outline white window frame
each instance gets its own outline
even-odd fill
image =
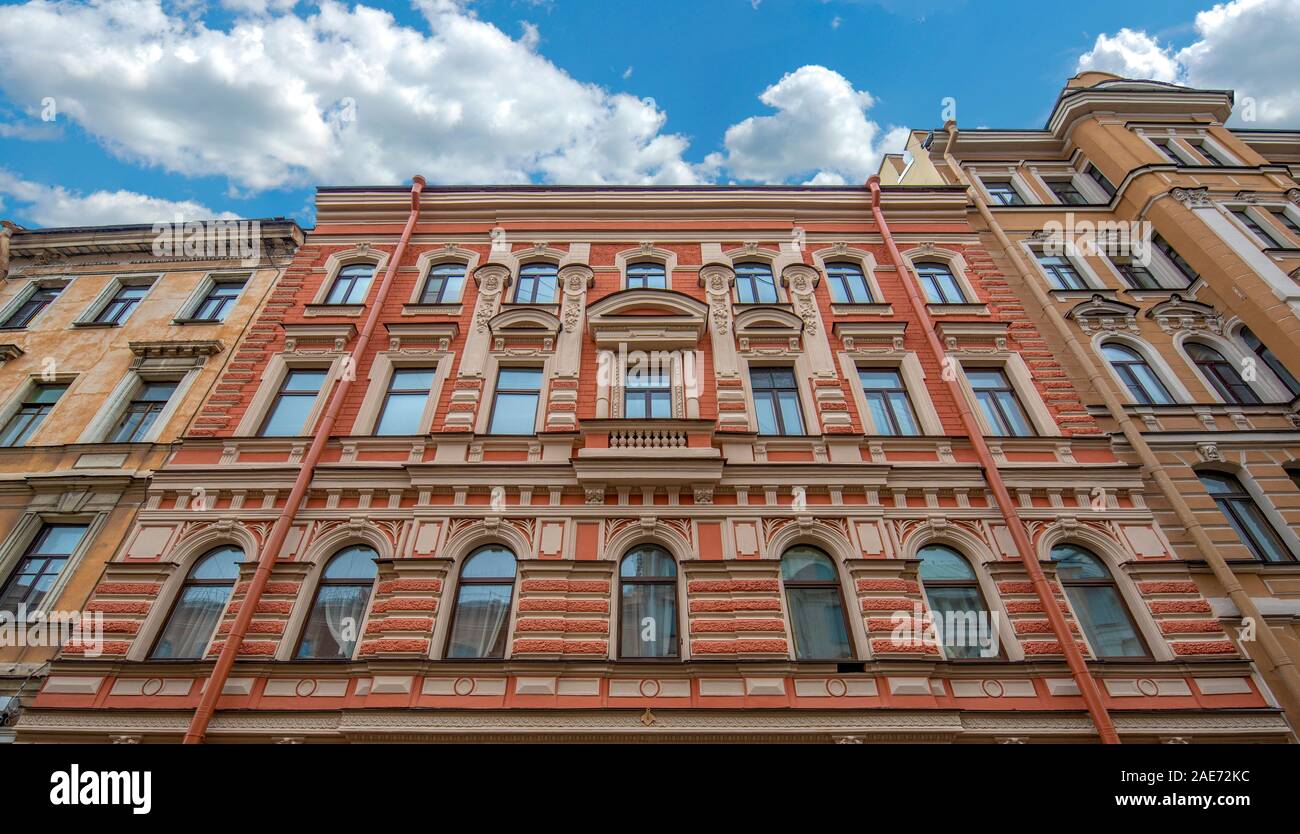
[[[844,375],[851,380],[850,388],[859,414],[864,434],[903,440],[915,437],[938,436],[945,434],[942,424],[926,386],[924,370],[915,352],[903,351],[884,354],[853,351],[843,351],[838,354],[841,369]],[[859,374],[859,369],[893,370],[898,372],[909,397],[920,431],[917,435],[881,435],[872,418]]]
[[[822,278],[821,282],[826,288],[827,297],[836,309],[843,309],[847,312],[863,308],[886,307],[890,306],[879,284],[876,274],[877,263],[874,254],[865,250],[845,247],[839,248],[833,246],[818,249],[811,252],[814,263]],[[872,296],[872,301],[868,302],[835,301],[831,293],[831,284],[827,270],[828,264],[846,262],[856,264],[861,270],[868,288]]]
[[[525,440],[543,433],[545,425],[549,400],[549,389],[555,370],[555,356],[510,356],[494,352],[488,357],[484,371],[483,404],[476,418],[475,432],[479,437],[506,441]],[[490,432],[495,403],[496,388],[499,380],[499,371],[503,368],[525,368],[536,369],[540,367],[541,379],[533,435],[515,434],[494,434]]]
[[[262,382],[235,430],[235,436],[261,439],[269,441],[290,441],[303,435],[288,437],[261,437],[260,431],[279,392],[284,379],[291,370],[326,370],[326,376],[304,423],[304,428],[315,424],[341,371],[346,354],[333,356],[311,356],[281,353],[271,356],[262,377]]]
[[[48,379],[38,375],[30,375],[24,378],[0,407],[0,429],[6,426],[12,417],[18,412],[22,405],[39,385],[64,384],[68,386],[51,409],[50,417],[70,393],[78,374],[57,374]],[[33,434],[25,446],[42,445],[36,441],[47,428],[47,419]],[[21,447],[3,447],[7,448],[23,448]]]
[[[1130,404],[1141,407],[1156,407],[1152,404],[1140,403],[1133,396],[1128,386],[1102,351],[1105,344],[1112,343],[1133,350],[1143,359],[1156,375],[1177,404],[1190,404],[1194,402],[1193,398],[1168,362],[1148,343],[1131,335],[1104,331],[1095,334],[1092,339],[1092,348],[1100,363],[1105,366],[1123,399]]]
[[[114,275],[108,282],[92,302],[74,322],[74,326],[91,327],[124,327],[149,298],[153,290],[160,282],[162,273],[144,273],[140,274]],[[97,318],[113,299],[120,290],[129,286],[144,286],[148,288],[127,317],[113,324],[96,322]]]
[[[1000,441],[1029,440],[1062,436],[1062,432],[1033,382],[1032,374],[1021,356],[1017,353],[995,354],[981,354],[951,353],[963,370],[958,375],[958,380],[985,437]],[[1001,369],[1035,431],[1035,435],[1025,436],[994,434],[964,370],[967,365]]]
[[[642,263],[658,263],[664,268],[665,280],[665,290],[674,290],[673,274],[677,267],[677,256],[674,251],[655,246],[649,242],[639,247],[620,251],[615,254],[615,263],[619,272],[619,290],[631,289],[628,283],[628,267],[633,264]],[[656,288],[644,288],[653,290]]]
[[[173,321],[176,324],[220,324],[225,322],[243,300],[253,280],[253,273],[245,271],[224,271],[220,272],[209,272],[202,278],[180,308]],[[220,283],[230,283],[237,280],[244,280],[244,286],[234,300],[225,318],[219,319],[194,319],[193,315],[206,299],[209,293]]]
[[[386,400],[393,373],[402,369],[432,368],[434,373],[430,388],[420,420],[420,429],[417,434],[430,434],[444,384],[450,373],[452,361],[451,353],[440,353],[423,356],[411,356],[398,351],[379,353],[372,364],[368,376],[369,384],[354,423],[352,434],[380,438],[389,437],[377,435],[378,421]]]
[[[4,323],[40,289],[59,289],[59,297],[50,302],[39,312],[22,328],[13,328],[3,332],[19,332],[23,330],[29,330],[46,315],[49,309],[63,297],[63,293],[72,283],[74,277],[33,277],[10,298],[0,309],[0,326]]]
[[[1276,222],[1266,207],[1253,204],[1242,204],[1226,203],[1221,206],[1229,221],[1233,223],[1246,237],[1260,248],[1265,250],[1270,249],[1287,248],[1286,241],[1279,232]],[[1272,236],[1276,238],[1268,241],[1264,240],[1253,230],[1246,226],[1234,212],[1241,211],[1245,213]]]

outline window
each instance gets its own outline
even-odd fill
[[[1130,288],[1142,290],[1158,290],[1162,289],[1157,279],[1151,272],[1148,267],[1128,256],[1115,256],[1111,258],[1112,262]]]
[[[665,419],[672,417],[672,390],[668,374],[663,372],[652,372],[634,368],[626,377],[624,418],[635,418]]]
[[[1272,208],[1268,210],[1277,220],[1282,225],[1298,238],[1300,238],[1300,225],[1285,209],[1277,208]]]
[[[872,421],[878,435],[916,435],[920,433],[911,401],[899,371],[891,369],[860,368],[858,372]]]
[[[233,307],[246,285],[246,280],[226,280],[214,282],[204,298],[195,309],[191,319],[197,321],[206,321],[219,322],[224,320],[229,311]]]
[[[990,426],[993,436],[1032,436],[1036,433],[1024,412],[1013,388],[1002,370],[991,368],[973,368],[965,370],[979,405]]]
[[[392,373],[375,431],[375,435],[419,435],[423,430],[421,422],[433,382],[435,370],[426,368],[397,368]]]
[[[662,264],[650,262],[630,264],[627,268],[627,289],[667,289],[667,282],[665,268]]]
[[[116,427],[108,438],[108,442],[138,442],[142,440],[166,406],[168,401],[177,388],[177,382],[144,382],[136,396],[127,406]]]
[[[204,656],[239,575],[239,564],[244,560],[244,552],[238,547],[225,546],[214,549],[205,555],[192,567],[177,596],[176,602],[150,655],[150,659],[200,659]]]
[[[1238,163],[1229,160],[1225,154],[1217,150],[1209,143],[1202,139],[1190,139],[1185,141],[1209,162],[1207,164],[1221,166],[1236,166]]]
[[[375,267],[369,264],[356,264],[343,267],[338,273],[325,300],[325,304],[346,305],[359,305],[365,302],[373,278]]]
[[[342,549],[332,557],[321,574],[309,614],[295,654],[295,660],[346,660],[352,658],[361,629],[377,570],[375,560],[379,554],[372,548],[361,544]]]
[[[996,203],[1002,205],[1026,205],[1025,201],[1010,180],[994,180],[984,179],[983,183],[986,190]]]
[[[794,374],[791,368],[773,367],[751,368],[750,377],[757,416],[758,434],[775,435],[800,435],[804,433],[800,403]]]
[[[516,303],[543,304],[557,303],[557,266],[549,263],[526,264],[520,271],[519,284],[515,299]]]
[[[1116,188],[1093,164],[1089,163],[1084,170],[1085,175],[1094,181],[1109,197],[1113,198],[1116,193]]]
[[[129,317],[140,301],[148,292],[150,287],[146,285],[121,285],[113,296],[94,318],[94,322],[99,324],[120,325]]]
[[[1266,229],[1245,209],[1230,209],[1231,214],[1238,219],[1265,248],[1286,248],[1284,243],[1280,242],[1275,236],[1272,230]]]
[[[0,329],[23,329],[41,312],[60,295],[62,287],[37,287],[9,316],[0,327]]]
[[[1063,290],[1083,290],[1089,288],[1086,284],[1075,265],[1066,257],[1062,255],[1048,255],[1042,252],[1036,252],[1036,257],[1054,289]]]
[[[0,610],[18,617],[20,606],[24,606],[28,611],[38,608],[59,576],[68,559],[80,543],[87,529],[87,524],[45,524],[29,546],[14,570],[0,595]]]
[[[0,447],[12,447],[25,445],[27,441],[39,428],[68,386],[67,384],[39,384],[34,386],[13,416],[8,420],[0,434]]]
[[[839,303],[872,303],[873,299],[862,270],[857,264],[851,263],[839,262],[825,265],[830,285],[832,301]]]
[[[489,434],[514,435],[527,435],[535,433],[543,370],[539,368],[500,368],[498,375],[489,427]]]
[[[281,384],[279,391],[259,432],[260,436],[279,436],[292,437],[301,434],[325,379],[327,371],[318,369],[297,369],[288,371]]]
[[[1089,203],[1088,199],[1078,190],[1072,179],[1048,179],[1046,181],[1049,188],[1057,198],[1060,203],[1070,205],[1085,205]]]
[[[1152,143],[1163,157],[1169,162],[1179,166],[1187,164],[1180,154],[1173,147],[1170,139],[1153,139]]]
[[[669,658],[678,656],[677,589],[677,570],[672,556],[661,547],[646,545],[633,550],[623,558],[620,568],[620,658]]]
[[[969,562],[954,549],[941,545],[929,545],[920,549],[917,556],[921,561],[919,576],[937,633],[941,640],[945,657],[965,659],[995,656],[988,649],[997,648],[1000,657],[1000,644],[994,639],[991,618],[976,576]]]
[[[1157,250],[1163,254],[1182,274],[1189,284],[1199,279],[1199,275],[1173,248],[1161,235],[1155,234],[1152,240]]]
[[[445,263],[435,265],[429,270],[420,298],[420,304],[437,304],[454,303],[460,301],[466,274],[466,265],[459,263]]]
[[[1128,389],[1136,402],[1144,404],[1170,404],[1175,401],[1161,380],[1143,357],[1136,351],[1126,346],[1112,342],[1103,345],[1101,351],[1112,367]]]
[[[1255,501],[1238,479],[1229,474],[1221,472],[1204,471],[1197,474],[1200,480],[1240,539],[1250,550],[1256,559],[1266,562],[1282,562],[1293,561],[1293,557],[1277,532]]]
[[[461,571],[447,653],[448,658],[504,659],[516,567],[515,555],[501,546],[491,545],[479,549],[467,558]]]
[[[767,263],[740,263],[735,267],[737,299],[741,303],[777,303],[778,299],[776,285],[771,268]]]
[[[1073,544],[1061,544],[1052,549],[1052,559],[1057,563],[1057,576],[1080,627],[1097,658],[1150,657],[1149,652],[1106,566],[1090,551]]]
[[[848,633],[836,568],[829,556],[819,549],[808,546],[796,546],[786,551],[781,560],[781,569],[790,623],[794,638],[796,659],[820,661],[852,660],[854,656]]]
[[[1241,404],[1257,404],[1261,402],[1259,397],[1240,375],[1234,365],[1215,349],[1201,343],[1188,341],[1186,345],[1186,350],[1198,368],[1222,399],[1227,402]]]
[[[950,268],[945,264],[938,262],[924,262],[913,265],[923,286],[927,301],[934,304],[954,304],[967,303],[967,300]]]
[[[1246,327],[1242,327],[1239,332],[1241,338],[1248,348],[1263,361],[1290,392],[1293,397],[1300,396],[1300,383],[1286,368],[1272,351],[1251,331]]]

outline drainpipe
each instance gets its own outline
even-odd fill
[[[356,374],[343,374],[334,387],[323,418],[318,422],[311,445],[304,458],[283,510],[277,519],[263,547],[256,570],[234,623],[208,679],[202,697],[183,740],[185,744],[201,744],[238,652],[269,578],[274,564],[314,475],[314,472]],[[369,309],[366,320],[350,354],[353,369],[358,367],[378,323],[381,311],[414,228],[419,218],[421,193],[427,181],[418,175],[413,177],[410,212],[405,227]]]
[[[1022,250],[1009,239],[984,201],[978,189],[974,188],[950,152],[959,138],[955,121],[949,121],[945,126],[948,137],[943,158],[967,192],[989,228],[1010,257],[1022,280],[1085,375],[1095,381],[1109,415],[1118,425],[1125,439],[1138,455],[1142,465],[1154,480],[1218,580],[1243,618],[1248,618],[1256,624],[1257,641],[1269,671],[1277,675],[1290,698],[1290,707],[1286,710],[1293,729],[1300,730],[1300,672],[1267,623],[1254,600],[1242,586],[1222,553],[1207,533],[1113,390],[1107,373],[1098,366],[1091,351],[1079,343],[1076,336],[1025,261]]]
[[[1044,609],[1054,635],[1061,645],[1070,671],[1102,742],[1117,745],[1120,741],[1097,685],[1059,607],[1054,593],[1043,571],[1022,520],[989,450],[965,392],[955,379],[944,379],[950,396],[957,406],[965,433],[973,447],[995,500],[1005,520],[1040,603]],[[879,177],[874,175],[866,181],[871,193],[871,211],[916,316],[919,320],[934,360],[942,367],[946,354],[937,335],[934,322],[920,296],[914,279],[895,243],[880,205],[881,195]]]

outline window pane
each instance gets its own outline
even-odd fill
[[[535,393],[515,394],[498,392],[496,395],[489,434],[509,434],[526,435],[535,433],[537,408],[539,396]]]
[[[269,437],[278,436],[296,436],[301,433],[315,401],[314,396],[283,394],[277,399],[260,435]]]
[[[662,547],[646,546],[637,549],[626,555],[620,566],[620,577],[625,578],[671,578],[677,575],[675,561]]]
[[[636,263],[628,266],[627,270],[628,288],[665,289],[667,285],[664,266],[656,263]]]
[[[221,580],[228,579],[232,581],[238,577],[238,565],[243,559],[244,555],[242,550],[236,547],[222,547],[204,557],[192,570],[189,578],[195,580]]]
[[[155,659],[199,659],[203,656],[226,604],[234,582],[230,584],[192,586],[184,588],[173,612],[151,655]]]
[[[786,589],[791,625],[794,634],[796,658],[800,660],[829,660],[852,659],[852,652],[845,626],[838,588],[831,587],[825,588],[798,587]]]
[[[516,568],[515,556],[508,550],[500,547],[490,546],[476,551],[466,562],[462,571],[462,578],[473,579],[514,577]]]
[[[1259,559],[1270,562],[1282,562],[1291,560],[1290,554],[1282,543],[1275,530],[1252,498],[1233,500],[1232,505],[1233,512],[1227,513],[1229,520],[1239,536],[1252,550]]]
[[[926,586],[925,591],[937,633],[941,636],[945,656],[951,658],[977,658],[986,656],[983,647],[992,645],[987,641],[991,636],[991,622],[977,586]]]
[[[918,557],[921,561],[919,576],[923,581],[975,581],[975,575],[968,561],[954,550],[944,546],[932,545],[922,548],[918,553]]]
[[[1000,391],[995,394],[1008,430],[1009,434],[1016,436],[1029,436],[1034,433],[1014,394],[1008,391]]]
[[[834,566],[829,557],[821,551],[811,547],[800,546],[789,549],[782,557],[781,564],[782,578],[788,581],[803,582],[837,582],[837,576]]]
[[[333,556],[323,573],[322,578],[327,580],[346,579],[371,579],[377,574],[377,567],[374,561],[379,555],[372,547],[357,545],[346,548]]]
[[[637,583],[633,581],[622,583],[621,617],[620,630],[621,637],[620,656],[625,657],[675,657],[677,652],[676,584],[659,583]]]
[[[531,390],[540,390],[542,373],[540,369],[534,368],[502,368],[498,376],[498,389]]]
[[[413,435],[421,432],[421,420],[427,400],[427,394],[389,394],[384,405],[383,411],[375,431],[376,435]]]
[[[510,608],[513,583],[507,584],[485,584],[461,585],[458,592],[452,633],[447,654],[448,658],[504,658],[506,635],[506,623]]]
[[[360,633],[365,607],[370,595],[371,585],[367,584],[321,585],[302,637],[296,657],[300,659],[347,659],[351,657]]]
[[[287,376],[281,389],[290,392],[303,392],[318,393],[323,383],[327,373],[323,370],[291,370]]]
[[[35,544],[31,549],[32,553],[47,555],[70,555],[79,544],[87,529],[87,525],[73,524],[49,524],[44,527]]]
[[[1125,606],[1116,589],[1109,585],[1066,585],[1065,590],[1075,614],[1097,657],[1142,657],[1148,655],[1145,647],[1138,635]]]
[[[791,391],[782,391],[778,393],[781,416],[785,435],[803,434],[802,418],[797,394]]]
[[[754,392],[757,425],[759,434],[780,434],[777,420],[774,397],[770,392]]]

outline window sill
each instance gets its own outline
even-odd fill
[[[1138,301],[1158,300],[1164,300],[1176,295],[1183,297],[1190,294],[1190,285],[1179,288],[1160,288],[1156,289],[1140,288],[1129,288],[1122,290],[1124,294]]]
[[[1059,300],[1088,300],[1095,296],[1100,296],[1107,300],[1116,300],[1118,290],[1100,287],[1088,287],[1080,289],[1049,289],[1050,296]]]
[[[172,324],[180,326],[195,325],[218,325],[224,323],[224,319],[205,319],[183,318],[177,318],[172,320]]]
[[[428,304],[416,303],[408,303],[403,306],[401,315],[406,316],[431,315],[459,317],[463,312],[463,306],[459,303]]]
[[[892,305],[887,303],[866,303],[832,302],[832,312],[836,315],[863,315],[892,316],[894,311]]]
[[[71,325],[75,328],[84,328],[88,329],[103,328],[111,328],[121,326],[120,322],[116,323],[87,321],[76,321]]]
[[[989,316],[990,312],[986,304],[979,303],[959,303],[945,304],[927,303],[927,311],[933,316],[957,316],[966,315]]]
[[[306,304],[304,308],[303,315],[307,317],[360,317],[365,309],[365,304]]]

